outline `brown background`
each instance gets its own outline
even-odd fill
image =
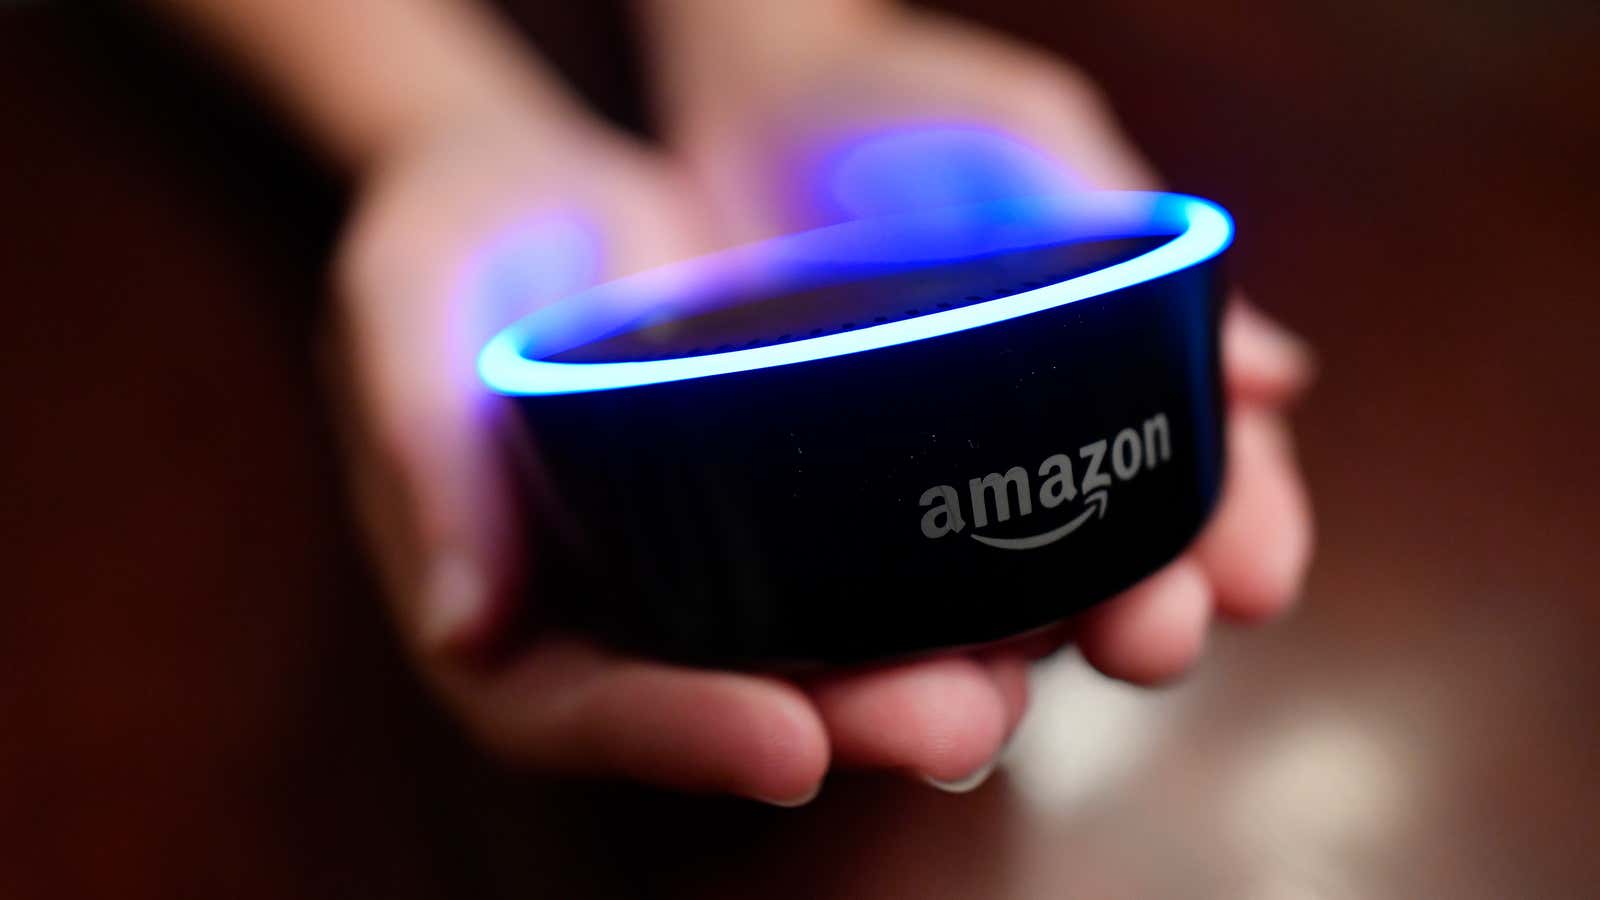
[[[1040,673],[1040,706],[1004,774],[973,795],[953,798],[885,779],[838,779],[809,810],[783,812],[608,786],[532,783],[482,764],[424,698],[397,657],[351,535],[310,355],[340,195],[224,82],[147,29],[93,5],[31,6],[0,12],[0,286],[9,302],[0,358],[0,897],[704,895],[1034,897],[1591,897],[1600,884],[1600,809],[1595,518],[1596,263],[1600,261],[1600,8],[1588,0],[1025,3],[950,4],[1064,53],[1103,80],[1132,130],[1177,186],[1224,201],[1241,222],[1235,269],[1261,302],[1315,339],[1327,371],[1300,417],[1300,440],[1319,506],[1320,556],[1301,613],[1263,634],[1223,633],[1198,673],[1178,689],[1147,695],[1110,687],[1067,662]],[[524,3],[521,19],[608,111],[639,122],[615,7]]]

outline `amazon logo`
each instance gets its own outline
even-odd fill
[[[1123,428],[1112,437],[1080,446],[1075,457],[1067,453],[1052,453],[1032,471],[1021,466],[968,479],[965,493],[950,485],[935,485],[920,495],[921,531],[930,540],[963,533],[979,543],[1005,550],[1030,550],[1059,541],[1108,512],[1110,487],[1170,461],[1172,453],[1170,431],[1166,414],[1157,414],[1136,427]],[[1022,537],[1001,537],[980,533],[983,529],[1018,518],[1026,518],[1050,512],[1051,525]]]

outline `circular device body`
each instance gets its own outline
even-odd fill
[[[1179,554],[1201,527],[1218,495],[1224,454],[1217,332],[1222,284],[1218,266],[1233,231],[1226,213],[1206,201],[1180,195],[1118,192],[1017,200],[831,226],[624,279],[547,306],[496,336],[478,360],[488,386],[511,397],[531,444],[525,463],[535,500],[530,588],[545,614],[630,648],[681,659],[755,665],[853,662],[1000,639],[1056,622],[1127,588]]]

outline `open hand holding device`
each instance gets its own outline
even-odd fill
[[[989,765],[1026,710],[1028,661],[1071,640],[1105,673],[1145,684],[1176,676],[1196,657],[1214,612],[1241,621],[1271,618],[1294,596],[1308,557],[1311,527],[1281,410],[1309,379],[1309,360],[1297,342],[1235,299],[1222,317],[1219,403],[1229,410],[1217,510],[1195,544],[1151,575],[1069,623],[994,646],[875,667],[788,676],[654,661],[555,628],[524,635],[511,626],[561,599],[524,592],[553,560],[527,552],[539,507],[525,504],[514,407],[480,379],[477,354],[502,328],[541,307],[601,284],[723,247],[862,218],[915,212],[931,199],[946,207],[1084,189],[1151,190],[1152,180],[1082,76],[1015,44],[957,24],[866,0],[764,5],[732,0],[648,4],[666,147],[649,149],[592,118],[508,32],[480,9],[459,0],[354,0],[338,4],[280,4],[273,0],[158,0],[181,11],[239,54],[355,180],[355,209],[337,261],[338,338],[333,357],[358,503],[403,636],[429,686],[484,746],[513,763],[548,771],[627,777],[677,788],[726,792],[792,805],[812,796],[831,765],[901,770],[947,786],[969,786]],[[1093,514],[1053,548],[1102,539],[1137,520],[1138,493],[1182,476],[1195,486],[1195,516],[1161,550],[1176,553],[1216,486],[1215,440],[1184,405],[1152,396],[1101,417],[1080,406],[1058,435],[992,460],[956,453],[901,498],[895,533],[957,559],[1030,554],[980,541],[1026,541]],[[884,373],[923,371],[925,351],[1008,329],[999,324],[725,378],[780,379],[783,368],[846,366],[881,358]],[[818,656],[810,627],[771,631],[761,654]],[[1004,304],[1001,298],[874,325],[885,333]],[[927,634],[904,632],[904,651],[951,642],[936,615]],[[704,377],[646,387],[682,398],[718,380]],[[971,503],[973,478],[986,505],[1008,491],[1010,518]],[[1180,349],[1180,329],[1156,328],[1150,347]],[[1016,332],[1027,359],[1048,361],[1031,330]],[[1162,363],[1215,364],[1198,344]],[[1083,479],[1101,440],[1104,484]],[[974,372],[975,378],[1026,377],[1025,369]],[[1017,301],[1050,289],[1008,286]],[[1074,606],[1074,585],[1063,584],[1060,611]],[[1087,313],[1095,300],[1082,298],[1059,309]],[[872,332],[842,328],[835,343]],[[1048,310],[1010,320],[1053,321]],[[876,655],[845,647],[836,658]],[[1139,363],[1102,354],[1108,366]]]

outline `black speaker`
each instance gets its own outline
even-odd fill
[[[1055,622],[1124,590],[1180,553],[1202,526],[1218,495],[1224,455],[1218,343],[1222,255],[1233,236],[1230,217],[1211,202],[1176,194],[1105,192],[1007,201],[851,222],[740,248],[600,286],[541,309],[496,336],[480,355],[479,372],[492,389],[512,397],[530,446],[527,477],[541,503],[529,536],[535,601],[567,624],[637,651],[699,662],[760,666],[855,662],[1000,639]]]

